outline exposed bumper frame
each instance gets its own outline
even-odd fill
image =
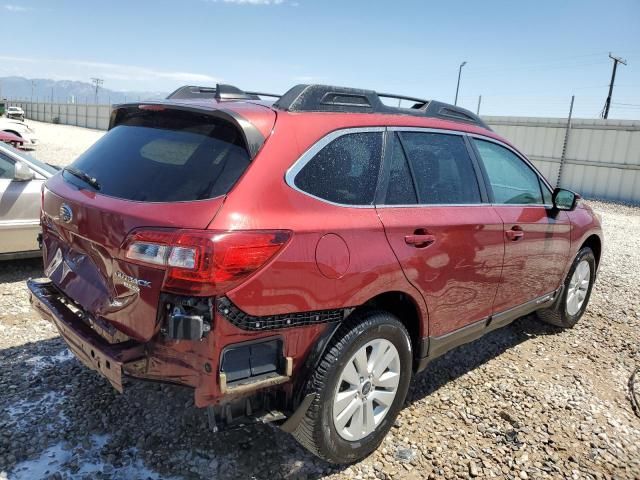
[[[38,311],[43,318],[54,324],[72,352],[87,367],[102,374],[119,393],[123,391],[122,379],[123,375],[122,368],[124,364],[142,358],[144,354],[144,345],[133,341],[129,341],[117,344],[110,344],[96,333],[93,329],[83,321],[82,314],[74,313],[67,304],[69,302],[61,291],[48,280],[34,280],[30,279],[27,283],[30,293],[30,300],[32,307]]]

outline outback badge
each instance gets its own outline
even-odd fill
[[[120,271],[116,271],[114,276],[121,280],[124,285],[132,290],[136,291],[136,292],[140,290],[140,286],[141,287],[151,288],[151,282],[146,280],[140,279],[127,275]]]

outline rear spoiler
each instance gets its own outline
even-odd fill
[[[132,111],[146,110],[151,111],[174,110],[200,114],[224,120],[230,123],[238,128],[242,134],[250,156],[252,160],[256,155],[264,143],[265,138],[259,130],[250,122],[242,116],[232,110],[222,109],[199,108],[197,107],[164,102],[138,102],[115,105],[113,108],[110,117],[108,131],[120,124],[128,115]]]

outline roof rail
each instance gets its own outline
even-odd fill
[[[405,114],[437,118],[474,124],[486,129],[491,130],[488,126],[479,116],[464,108],[436,101],[401,95],[385,93],[379,93],[369,90],[312,84],[301,84],[293,87],[283,95],[274,103],[274,107],[283,110],[293,112],[332,112]],[[394,107],[385,105],[380,98],[390,98],[417,102],[410,108]]]
[[[293,87],[283,95],[250,91],[244,91],[234,86],[225,84],[217,84],[216,87],[188,86],[181,87],[169,95],[166,99],[215,99],[219,101],[224,100],[259,100],[263,97],[272,97],[278,99],[273,106],[279,109],[292,112],[328,112],[405,114],[417,116],[430,117],[473,124],[491,131],[489,126],[477,115],[466,109],[446,103],[409,96],[389,93],[380,93],[370,90],[314,84],[300,84]],[[395,107],[386,105],[382,102],[381,97],[416,102],[409,108]]]
[[[279,98],[282,95],[257,92],[246,92],[234,86],[225,84],[218,84],[214,87],[192,86],[188,85],[179,88],[166,97],[169,99],[203,99],[214,98],[218,100],[239,100],[243,99],[254,100],[259,100],[262,96]]]

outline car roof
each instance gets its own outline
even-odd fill
[[[402,127],[427,128],[487,136],[512,146],[509,142],[493,132],[479,116],[463,108],[437,101],[393,94],[379,93],[375,91],[323,85],[296,85],[283,95],[247,92],[230,85],[219,84],[214,87],[182,86],[163,100],[116,106],[116,108],[146,104],[159,104],[171,107],[208,112],[222,112],[232,115],[240,127],[242,118],[247,121],[266,139],[270,134],[277,115],[291,115],[306,121],[326,124],[329,131],[334,129],[362,126]],[[381,98],[407,100],[414,103],[410,108],[391,107],[382,103]],[[263,97],[270,97],[278,100],[267,100]]]
[[[270,116],[272,111],[279,115],[293,116],[306,121],[327,124],[328,130],[334,130],[339,128],[364,127],[371,126],[421,128],[434,129],[487,136],[511,145],[510,143],[489,129],[473,124],[439,118],[418,116],[397,112],[369,113],[334,112],[295,112],[283,111],[274,106],[274,102],[266,100],[240,99],[218,100],[213,98],[193,99],[165,100],[161,103],[166,105],[187,106],[207,111],[213,111],[222,109],[236,112],[257,126],[263,124],[262,119]],[[266,128],[272,128],[266,125],[262,133],[266,138],[269,133]]]

